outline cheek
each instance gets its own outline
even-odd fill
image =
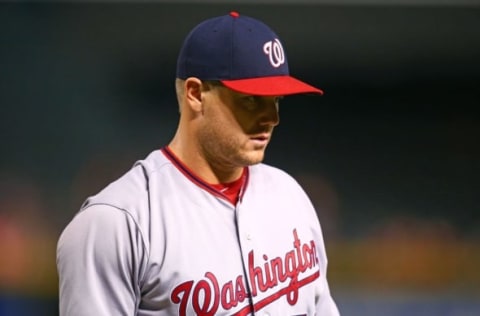
[[[245,129],[245,124],[246,120],[239,116],[235,113],[225,106],[222,109],[222,104],[217,104],[207,109],[204,114],[204,120],[205,128],[216,129],[220,132],[231,134],[240,133]]]
[[[219,143],[223,143],[227,139],[231,139],[231,131],[229,128],[230,123],[226,121],[225,117],[224,117],[219,113],[215,111],[205,111],[201,128],[198,131],[198,135],[200,142],[204,144],[208,144],[209,147]]]
[[[209,138],[210,139],[218,139],[227,131],[226,127],[224,123],[220,118],[213,117],[209,118],[211,119],[205,120],[203,127],[199,132],[203,137],[205,139]]]
[[[253,132],[257,129],[258,125],[258,114],[253,113],[239,110],[235,111],[230,112],[231,118],[230,126],[239,133],[245,134],[249,134]]]
[[[220,157],[230,156],[232,153],[234,148],[238,148],[238,140],[235,134],[226,126],[220,121],[213,121],[201,128],[198,132],[198,140],[204,154],[209,157],[217,157],[214,159],[220,159]]]
[[[203,125],[198,134],[199,140],[203,145],[205,149],[211,152],[222,153],[227,154],[232,152],[241,148],[248,139],[245,135],[245,130],[243,126],[241,126],[239,121],[231,113],[224,113],[217,111],[216,112],[208,113],[204,118]]]

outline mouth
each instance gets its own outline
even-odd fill
[[[254,142],[254,143],[258,145],[265,146],[267,145],[270,139],[270,134],[265,133],[263,134],[255,135],[249,138]]]

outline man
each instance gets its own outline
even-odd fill
[[[180,113],[178,129],[171,142],[162,149],[153,151],[147,158],[136,163],[125,175],[85,202],[80,211],[62,233],[58,243],[57,262],[60,281],[60,315],[315,315],[322,316],[339,315],[326,279],[327,262],[321,228],[311,203],[299,185],[283,171],[261,163],[274,128],[279,123],[278,102],[282,96],[301,93],[323,94],[320,90],[291,77],[281,42],[273,31],[259,20],[233,13],[201,22],[186,38],[178,58],[176,86]]]

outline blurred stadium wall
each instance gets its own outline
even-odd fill
[[[304,96],[287,97],[281,106],[282,124],[277,128],[265,162],[285,168],[304,185],[317,208],[322,221],[329,258],[331,288],[343,315],[410,315],[461,316],[480,315],[480,232],[479,201],[480,122],[476,112],[480,98],[480,8],[477,1],[409,0],[263,1],[139,1],[72,2],[12,1],[0,2],[0,137],[2,148],[0,158],[0,315],[57,315],[57,287],[55,248],[59,234],[87,196],[94,193],[127,170],[137,160],[167,143],[176,128],[177,112],[173,87],[176,54],[186,33],[200,20],[234,10],[262,19],[274,28],[285,44],[292,73],[327,91],[321,99]]]

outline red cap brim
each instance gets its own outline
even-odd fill
[[[227,87],[237,92],[250,95],[265,96],[283,96],[297,94],[316,94],[323,95],[323,91],[290,76],[285,75],[283,76],[274,76],[255,78],[232,80],[220,80]]]

